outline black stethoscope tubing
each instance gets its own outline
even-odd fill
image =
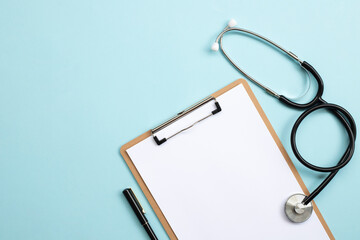
[[[304,61],[301,65],[312,74],[318,83],[318,90],[316,96],[308,104],[301,104],[295,103],[289,100],[284,96],[280,96],[279,100],[292,107],[303,109],[308,108],[306,111],[301,114],[294,124],[291,133],[291,146],[295,156],[303,165],[315,171],[322,172],[331,172],[313,192],[303,200],[303,204],[306,205],[314,199],[327,185],[331,181],[341,168],[348,164],[352,157],[355,149],[356,129],[356,125],[354,120],[350,113],[345,109],[338,105],[327,103],[322,97],[324,86],[321,76],[318,73],[310,64]],[[310,163],[303,158],[298,149],[296,143],[296,135],[298,128],[303,120],[311,113],[320,109],[326,109],[337,117],[344,127],[345,128],[349,138],[349,145],[337,164],[332,167],[320,167]]]

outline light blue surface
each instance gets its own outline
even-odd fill
[[[124,188],[132,187],[148,212],[147,216],[160,239],[168,238],[118,151],[123,144],[160,123],[177,112],[241,77],[219,54],[211,53],[208,48],[230,18],[236,18],[240,26],[260,33],[274,40],[317,68],[325,82],[324,98],[348,109],[359,123],[360,112],[359,75],[360,57],[359,2],[355,1],[228,1],[121,1],[107,0],[78,1],[0,0],[0,240],[25,239],[148,239],[146,235],[121,193]],[[333,233],[339,239],[360,239],[359,216],[360,181],[359,140],[353,161],[343,169],[316,200],[317,204]],[[304,86],[304,76],[297,66],[275,51],[248,38],[232,35],[224,39],[233,56],[251,73],[282,93],[297,94]],[[300,150],[316,164],[329,165],[335,163],[347,144],[346,135],[336,120],[324,113],[316,113],[303,122],[298,138]],[[301,112],[285,107],[251,83],[254,92],[309,189],[314,189],[324,176],[306,169],[295,160],[289,144],[290,129]]]

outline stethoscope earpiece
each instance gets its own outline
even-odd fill
[[[227,26],[231,28],[237,25],[237,23],[235,19],[231,19],[228,23]]]
[[[226,27],[224,28],[223,33],[225,30],[229,30],[227,29],[232,28],[236,26],[237,24],[236,20],[235,19],[231,19],[228,23]],[[215,42],[212,44],[211,49],[213,51],[217,52],[219,49],[219,44],[218,42],[219,38],[217,38]]]
[[[218,51],[219,50],[219,46],[218,42],[214,42],[211,47],[211,50],[214,51]]]

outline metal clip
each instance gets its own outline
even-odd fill
[[[222,110],[219,103],[217,101],[213,96],[210,96],[206,98],[197,103],[183,111],[179,113],[175,116],[169,120],[162,124],[151,130],[151,133],[157,145],[161,145],[169,139],[184,131],[185,131],[192,127],[196,124],[202,121],[211,116],[216,114]],[[210,114],[195,122],[189,126],[185,128],[184,128],[170,136],[166,138],[158,139],[158,138],[155,134],[165,128],[182,118],[193,111],[211,101],[215,101],[215,105],[216,109],[211,112]]]

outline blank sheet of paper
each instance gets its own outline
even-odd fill
[[[179,240],[196,239],[307,239],[329,239],[315,212],[307,222],[296,224],[289,221],[284,212],[284,204],[289,196],[296,193],[303,193],[300,187],[278,147],[242,84],[240,84],[217,98],[223,111],[208,118],[186,131],[173,137],[159,147],[150,136],[127,150],[130,157]],[[159,133],[158,137],[171,135],[175,126],[179,130],[209,114],[214,108],[214,102],[210,102],[178,121],[170,128],[166,128]]]

